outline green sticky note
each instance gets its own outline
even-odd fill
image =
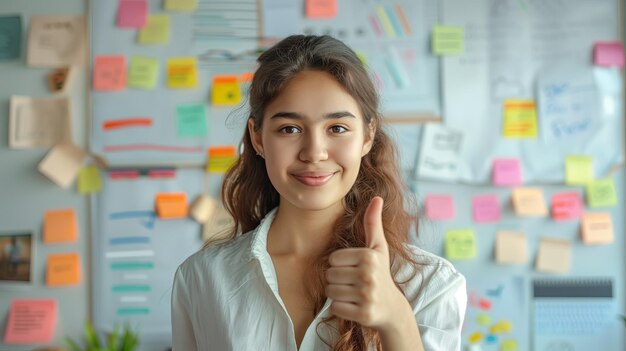
[[[81,169],[79,173],[78,185],[78,189],[79,193],[84,194],[99,192],[102,190],[102,183],[100,173],[98,167],[94,165],[90,165]]]
[[[154,89],[157,83],[159,63],[158,58],[135,56],[131,58],[129,71],[127,81],[128,79],[127,85],[130,87],[144,89]]]
[[[516,340],[514,339],[506,339],[501,341],[500,350],[503,351],[517,351],[518,349],[518,345]]]
[[[147,21],[146,25],[139,31],[138,39],[139,43],[144,44],[164,44],[169,42],[170,32],[170,17],[167,15],[149,15]]]
[[[566,156],[565,174],[566,185],[585,185],[590,182],[594,180],[593,163],[592,157],[588,156]]]
[[[197,0],[165,0],[165,9],[169,11],[194,11],[197,7]]]
[[[483,314],[479,314],[476,318],[476,322],[480,325],[488,325],[491,323],[491,319],[489,315]]]
[[[21,16],[15,15],[10,16],[0,16],[0,60],[7,60],[19,58],[21,53],[22,31],[22,27]]]
[[[181,137],[188,137],[205,136],[207,132],[206,109],[204,104],[188,104],[177,106],[176,111],[177,117],[178,135]]]
[[[586,196],[588,205],[593,208],[602,207],[613,207],[617,205],[617,197],[614,182],[612,178],[608,178],[594,181],[588,183],[586,187]]]
[[[434,26],[432,30],[432,36],[431,40],[432,46],[432,52],[437,55],[454,55],[464,53],[464,32],[462,27],[442,26]]]
[[[476,256],[476,242],[473,230],[469,229],[460,229],[458,230],[447,230],[445,237],[445,254],[447,258],[452,260],[471,259]]]

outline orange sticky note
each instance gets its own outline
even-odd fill
[[[77,238],[78,234],[77,221],[75,211],[74,209],[60,209],[58,210],[52,210],[46,211],[44,216],[43,237],[43,242],[47,244],[56,243],[62,243],[75,242]]]
[[[188,212],[188,208],[186,196],[186,193],[159,193],[156,197],[156,211],[159,218],[167,219],[182,218],[186,217]]]
[[[209,157],[207,167],[207,172],[215,172],[219,173],[226,172],[232,165],[237,159],[234,146],[217,146],[215,147],[210,147],[208,153],[209,151]]]
[[[126,68],[124,56],[97,56],[94,63],[93,82],[93,86],[94,90],[103,91],[107,91],[124,90],[126,83]]]
[[[583,215],[581,222],[581,240],[586,244],[608,244],[613,242],[614,238],[612,221],[610,213],[587,213]]]
[[[536,270],[541,272],[562,273],[566,273],[570,270],[572,245],[569,240],[554,238],[541,238],[539,244],[536,262]]]
[[[323,18],[333,18],[337,16],[337,0],[307,0],[305,5],[306,9],[306,17],[318,19]]]
[[[55,300],[51,299],[14,299],[11,302],[3,343],[7,344],[24,344],[47,343],[52,342],[57,316],[57,305]]]
[[[528,255],[527,242],[525,234],[516,232],[501,231],[497,233],[496,242],[496,262],[503,264],[515,264],[526,263]]]
[[[542,189],[531,187],[522,187],[513,189],[512,196],[513,207],[517,216],[543,216],[547,215],[547,207],[544,198]]]
[[[212,105],[220,106],[237,105],[241,100],[241,89],[236,76],[234,75],[219,75],[213,77],[213,81],[211,91],[211,97]]]
[[[48,286],[55,287],[61,286],[76,285],[80,283],[80,257],[78,253],[67,253],[63,254],[50,254],[47,259],[46,278],[46,283]]]

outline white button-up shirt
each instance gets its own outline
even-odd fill
[[[263,220],[257,228],[228,242],[199,251],[182,263],[175,274],[172,296],[172,315],[173,351],[216,350],[220,351],[235,350],[297,351],[293,324],[278,291],[277,276],[270,256],[267,250],[267,234],[276,213],[274,209]],[[452,351],[460,349],[461,329],[467,301],[464,277],[446,260],[411,245],[420,269],[415,277],[401,286],[413,310],[426,351]],[[317,333],[331,343],[335,340],[329,328],[319,322],[329,314],[330,299],[325,304],[308,328],[301,343],[299,351],[313,351],[330,350]],[[403,282],[402,275],[412,272],[408,268],[400,271],[398,278]]]

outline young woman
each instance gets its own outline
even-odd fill
[[[327,36],[290,36],[260,55],[249,94],[250,111],[242,156],[224,178],[222,198],[235,223],[230,239],[225,243],[210,245],[181,264],[175,276],[172,300],[173,351],[210,350],[342,350],[383,350],[387,351],[430,350],[452,351],[460,348],[460,332],[466,305],[465,280],[449,262],[408,244],[408,236],[414,217],[406,210],[409,191],[402,184],[393,144],[383,130],[376,91],[366,70],[353,51],[339,41]]]

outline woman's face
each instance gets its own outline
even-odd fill
[[[261,131],[253,132],[253,121],[249,120],[249,129],[254,148],[263,155],[270,180],[281,197],[281,206],[288,205],[307,210],[320,210],[342,205],[342,200],[354,184],[359,171],[361,159],[371,148],[373,133],[365,124],[361,112],[357,103],[330,74],[322,71],[302,71],[289,80],[277,98],[266,107]]]

